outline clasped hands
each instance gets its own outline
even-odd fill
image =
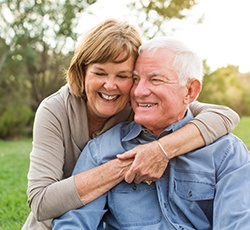
[[[168,159],[162,154],[160,150],[158,152],[157,142],[149,142],[151,143],[136,146],[133,149],[126,152],[122,154],[117,154],[117,158],[121,160],[125,160],[129,159],[134,158],[134,160],[132,164],[126,173],[125,176],[124,180],[128,183],[130,183],[134,182],[137,184],[144,182],[150,185],[153,181],[154,182],[160,178],[163,174],[168,164]]]

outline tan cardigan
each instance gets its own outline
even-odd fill
[[[59,91],[45,99],[38,108],[34,122],[33,139],[33,145],[30,157],[30,167],[28,175],[28,202],[32,211],[22,229],[34,230],[47,229],[51,229],[51,218],[57,217],[69,210],[81,207],[83,204],[76,190],[73,178],[71,174],[78,157],[85,145],[90,139],[88,129],[88,125],[86,107],[86,102],[82,99],[78,98],[71,94],[68,85],[64,85]],[[229,132],[238,124],[239,120],[238,115],[227,107],[221,106],[206,105],[195,102],[190,107],[194,115],[199,114],[192,122],[198,127],[202,134],[206,144],[209,144],[221,136]],[[99,135],[116,124],[122,121],[132,120],[133,113],[129,105],[122,111],[113,117],[107,122],[102,130],[94,135]]]

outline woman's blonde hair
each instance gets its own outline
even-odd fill
[[[109,19],[99,24],[89,31],[83,38],[78,46],[75,51],[68,70],[67,79],[70,86],[71,90],[76,96],[85,98],[85,91],[84,87],[85,79],[85,74],[87,66],[92,63],[101,63],[112,62],[116,63],[125,61],[131,57],[136,60],[138,53],[138,48],[141,44],[141,39],[139,34],[137,30],[131,25],[125,22],[120,21],[113,19]],[[125,58],[117,60],[118,57],[124,50],[126,53]]]

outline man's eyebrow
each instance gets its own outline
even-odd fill
[[[165,76],[158,71],[154,71],[148,74],[149,77],[160,76]],[[133,71],[133,75],[138,76],[139,76],[139,73],[137,71]]]
[[[137,71],[134,70],[133,72],[133,76],[134,75],[138,76],[139,75]]]
[[[162,75],[159,71],[155,71],[150,73],[147,75],[151,77]]]

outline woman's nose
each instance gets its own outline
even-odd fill
[[[117,87],[117,82],[115,78],[116,77],[109,76],[107,77],[106,77],[104,85],[105,89],[110,90],[116,89]]]

